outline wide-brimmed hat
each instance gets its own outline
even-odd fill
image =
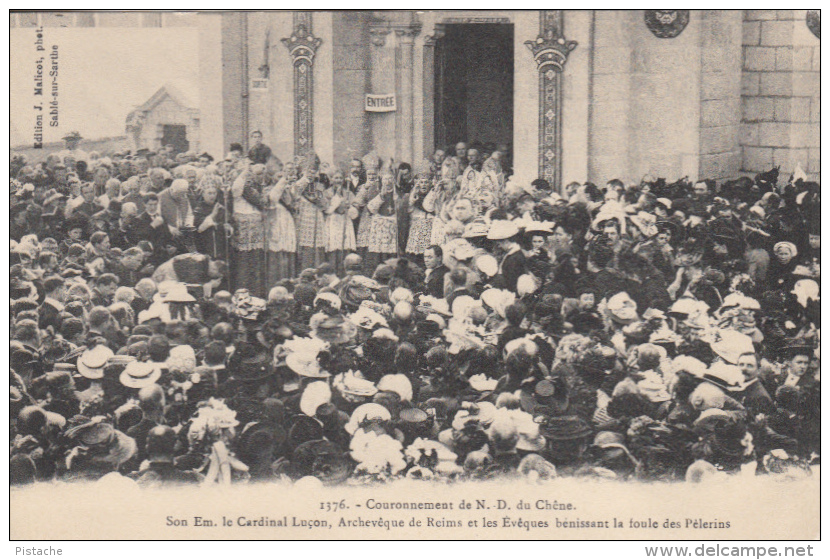
[[[83,138],[79,132],[77,131],[72,131],[68,133],[63,137],[61,138],[64,140],[82,140]]]
[[[388,327],[388,322],[380,313],[366,306],[360,306],[357,311],[356,311],[349,316],[349,321],[359,327],[368,330],[373,330],[379,326]]]
[[[517,224],[510,220],[493,220],[491,223],[487,238],[491,240],[503,240],[512,238],[519,233],[519,228]]]
[[[369,300],[373,300],[373,289],[365,282],[356,280],[357,275],[343,286],[340,293],[340,297],[344,305],[351,309],[356,309],[360,307],[362,302]],[[378,287],[374,289],[379,289],[379,284],[373,280],[366,278],[366,280],[370,280]]]
[[[333,387],[339,391],[343,396],[350,397],[369,398],[374,396],[379,391],[374,382],[362,377],[361,371],[356,371],[348,370],[347,372],[339,374],[333,378]]]
[[[340,314],[335,316],[327,317],[312,330],[312,335],[324,341],[335,344],[343,344],[350,341],[355,335],[357,331],[357,327],[352,323],[345,320]]]
[[[489,288],[491,289],[484,290],[481,295],[481,301],[493,309],[503,318],[506,316],[506,309],[516,301],[516,294],[508,290],[504,290],[495,288]]]
[[[277,423],[268,421],[256,421],[247,423],[242,431],[237,437],[235,443],[241,460],[247,464],[251,464],[259,457],[272,455],[276,452],[280,451],[288,436],[287,432],[283,426]]]
[[[315,416],[317,410],[320,405],[330,402],[332,396],[332,392],[327,382],[323,381],[318,381],[308,384],[304,389],[300,400],[299,407],[302,413],[311,417]]]
[[[115,428],[102,415],[67,430],[64,435],[80,446],[93,450],[97,460],[111,463],[117,466],[122,464],[131,458],[137,451],[137,446],[135,440]]]
[[[755,352],[752,340],[750,337],[737,331],[721,329],[714,333],[714,340],[710,345],[713,351],[724,360],[731,364],[737,364],[739,358],[742,354]]]
[[[461,238],[470,239],[468,238],[487,237],[490,228],[489,224],[482,221],[475,220],[466,224]]]
[[[338,311],[340,310],[342,305],[342,301],[340,297],[334,293],[330,292],[323,292],[317,294],[312,305],[316,306],[319,302],[324,301],[328,303],[332,308]]]
[[[751,383],[746,380],[742,372],[738,366],[721,362],[716,362],[711,365],[703,376],[704,379],[714,384],[723,389],[733,392],[742,391],[748,387]]]
[[[291,469],[296,477],[312,476],[318,479],[325,485],[334,485],[344,482],[352,472],[351,462],[346,453],[335,444],[325,439],[318,439],[305,442],[296,447],[291,457]]]
[[[326,378],[331,377],[329,373],[322,370],[318,361],[318,354],[315,352],[292,352],[286,356],[285,363],[293,372],[302,377],[317,378]]]
[[[553,233],[554,222],[547,221],[525,220],[521,226],[525,233],[530,235],[537,234],[548,235]]]
[[[386,374],[377,382],[377,387],[379,391],[387,391],[397,393],[400,397],[402,401],[411,402],[413,398],[413,392],[412,383],[406,375],[402,374]]]
[[[619,292],[608,299],[606,308],[608,312],[610,319],[616,323],[623,324],[629,324],[638,320],[637,307],[636,302],[625,292]]]
[[[641,232],[644,236],[649,237],[656,235],[657,231],[656,223],[657,219],[655,215],[644,211],[640,211],[636,215],[628,216],[631,221]]]
[[[349,434],[353,434],[363,423],[373,421],[390,421],[392,417],[390,411],[385,407],[376,403],[367,403],[357,407],[353,412],[348,423],[344,427]]]
[[[621,433],[610,431],[602,431],[597,433],[593,441],[591,448],[601,452],[602,458],[606,460],[611,461],[623,456],[628,457],[634,464],[638,463],[625,444],[625,436]]]
[[[425,314],[437,313],[446,317],[451,317],[452,313],[446,299],[433,297],[426,295],[421,295],[416,309]]]
[[[465,426],[471,422],[474,422],[485,428],[489,427],[497,415],[497,410],[494,404],[484,401],[473,404],[467,404],[466,407],[457,412],[452,422],[452,428],[455,430],[463,430]]]
[[[104,370],[108,360],[114,356],[114,352],[106,346],[102,345],[98,345],[93,348],[88,349],[81,354],[77,362],[77,367],[80,374],[87,379],[95,380],[103,378],[104,374]]]
[[[516,444],[517,449],[523,451],[536,452],[545,449],[546,445],[546,441],[540,432],[540,424],[536,422],[531,414],[520,410],[513,410],[507,413],[511,419],[518,432],[519,438]]]
[[[461,238],[457,238],[449,242],[445,247],[445,253],[458,261],[465,261],[474,257],[475,255],[475,248],[468,240]]]
[[[150,386],[158,381],[162,374],[161,370],[156,363],[133,361],[126,365],[119,378],[121,384],[128,388],[139,389]]]
[[[591,435],[592,431],[591,427],[586,421],[579,417],[574,415],[568,416],[560,416],[546,417],[540,427],[540,432],[547,440],[560,441],[566,441],[586,438]]]

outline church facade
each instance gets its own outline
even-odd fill
[[[806,11],[631,10],[619,11],[542,10],[512,11],[283,12],[224,14],[222,28],[225,89],[225,143],[260,129],[279,155],[301,153],[312,146],[325,161],[342,161],[374,149],[383,157],[412,162],[430,157],[435,147],[476,140],[511,147],[516,175],[529,180],[542,176],[557,185],[574,180],[599,182],[615,177],[634,182],[645,176],[723,179],[780,165],[783,174],[799,166],[812,176],[819,174],[819,38],[811,31]],[[394,110],[378,111],[368,105],[377,98],[394,100]]]
[[[132,13],[138,26],[196,26],[200,29],[200,148],[219,156],[233,142],[250,143],[250,133],[258,129],[282,161],[313,148],[325,162],[341,162],[374,150],[382,157],[414,163],[430,156],[437,147],[477,141],[510,150],[516,175],[528,181],[542,176],[558,186],[573,181],[639,180],[644,176],[724,179],[780,166],[784,176],[799,166],[813,179],[819,179],[820,64],[818,14],[803,10],[641,10],[619,11],[570,10],[428,11],[403,10],[374,12],[272,11],[148,15]],[[84,14],[80,25],[105,25],[114,14]],[[11,25],[23,25],[21,13]]]

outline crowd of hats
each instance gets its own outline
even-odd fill
[[[470,273],[442,294],[427,293],[424,270],[414,259],[391,259],[374,270],[362,270],[358,255],[346,256],[346,275],[311,268],[273,288],[264,300],[243,289],[206,295],[183,282],[153,284],[149,277],[105,295],[96,290],[103,276],[82,265],[82,255],[53,229],[29,232],[11,244],[10,358],[11,482],[17,484],[54,480],[97,480],[114,472],[144,484],[319,480],[324,484],[360,484],[406,478],[442,481],[507,477],[571,477],[693,481],[732,475],[806,476],[820,460],[820,324],[819,185],[797,175],[785,180],[775,171],[725,182],[646,179],[630,186],[614,180],[602,188],[590,183],[567,185],[560,195],[541,180],[508,193],[493,212],[472,219],[442,244],[445,264]],[[48,179],[27,175],[33,182],[12,181],[13,214],[31,213],[35,199],[48,206]]]

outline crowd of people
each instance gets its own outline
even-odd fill
[[[384,161],[373,153],[337,166],[325,164],[313,153],[282,163],[255,132],[249,153],[236,143],[225,158],[163,150],[98,154],[79,150],[80,134],[69,135],[66,149],[35,163],[13,154],[10,167],[10,469],[12,485],[128,476],[142,486],[317,479],[325,484],[360,484],[404,477],[445,481],[510,477],[584,477],[695,482],[730,475],[807,476],[820,461],[820,186],[799,173],[781,178],[777,170],[726,181],[644,178],[640,182],[570,183],[557,190],[544,180],[513,176],[508,147],[461,143],[417,165]]]

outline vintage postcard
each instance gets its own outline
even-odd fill
[[[572,5],[548,10],[10,11],[10,538],[15,541],[132,540],[688,540],[723,547],[690,555],[731,555],[730,541],[810,541],[820,539],[820,10],[588,10]]]

